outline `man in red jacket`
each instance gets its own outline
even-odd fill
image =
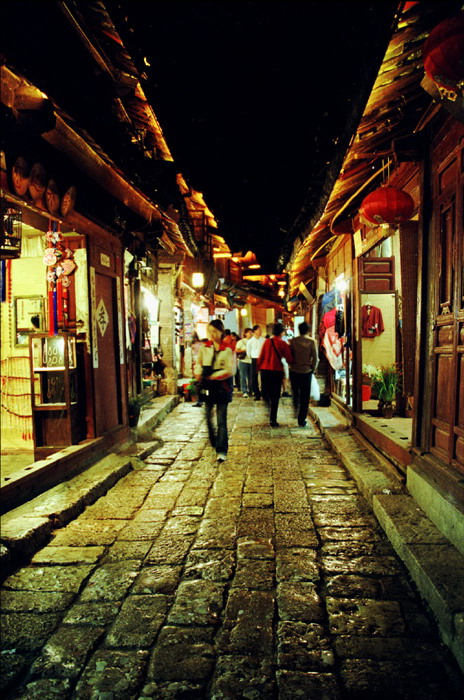
[[[271,427],[278,427],[277,418],[278,406],[284,374],[284,370],[281,358],[285,358],[290,365],[293,361],[293,355],[289,345],[282,340],[281,337],[284,331],[284,326],[280,323],[276,323],[273,328],[273,334],[271,338],[266,339],[257,362],[257,368],[261,372],[262,390],[263,397],[270,405],[270,423]]]

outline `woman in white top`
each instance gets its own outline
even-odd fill
[[[223,343],[224,327],[220,320],[214,319],[208,324],[208,340],[200,348],[195,366],[195,376],[197,380],[201,381],[203,398],[205,402],[207,426],[211,445],[216,448],[218,461],[222,462],[226,460],[228,450],[227,407],[232,399],[233,389],[233,352],[231,348]],[[217,431],[213,424],[213,410],[216,406]]]
[[[251,392],[252,388],[251,379],[251,370],[252,366],[250,357],[247,353],[247,343],[253,333],[251,328],[245,328],[243,335],[243,338],[238,341],[235,350],[238,360],[238,366],[240,378],[240,387],[242,392],[243,398],[247,398]]]

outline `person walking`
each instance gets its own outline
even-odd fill
[[[232,399],[233,389],[233,353],[231,348],[223,343],[224,327],[222,321],[215,319],[208,324],[208,340],[200,347],[195,367],[195,378],[201,382],[206,411],[206,419],[210,443],[216,449],[218,462],[224,462],[227,457],[228,448],[227,407]],[[217,430],[213,423],[213,416],[214,408],[216,408]]]
[[[239,335],[236,332],[232,331],[231,334],[233,345],[231,345],[232,349],[234,352],[234,358],[235,362],[234,371],[234,377],[233,382],[236,389],[240,392],[240,376],[238,364],[238,357],[236,347],[240,339]]]
[[[262,392],[264,399],[270,404],[270,423],[271,427],[278,427],[277,416],[279,402],[284,374],[284,370],[282,362],[283,357],[290,365],[293,361],[293,355],[290,347],[281,337],[284,331],[284,326],[280,323],[276,323],[273,328],[273,335],[265,341],[259,356],[257,363],[258,369],[261,373],[262,385]]]
[[[299,426],[306,427],[312,377],[318,365],[318,353],[316,340],[308,335],[309,327],[306,322],[301,322],[298,327],[300,335],[291,339],[290,344],[293,354],[293,362],[290,366],[290,381],[292,390],[293,402]]]
[[[261,400],[261,391],[259,385],[259,371],[257,366],[257,362],[265,341],[262,337],[262,331],[260,325],[254,325],[252,329],[252,335],[247,343],[247,353],[251,360],[252,366],[251,373],[252,389],[255,401]]]
[[[252,365],[252,361],[247,352],[247,346],[248,340],[252,337],[253,333],[252,328],[245,328],[243,336],[237,343],[236,348],[236,353],[238,360],[238,366],[240,378],[240,386],[243,398],[248,398],[248,397],[252,391],[251,375]]]

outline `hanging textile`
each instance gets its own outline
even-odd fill
[[[370,304],[364,304],[361,309],[361,333],[362,337],[367,337],[372,338],[378,336],[385,331],[381,309]]]
[[[342,350],[342,341],[336,332],[334,326],[326,330],[323,340],[323,345],[327,359],[332,368],[336,370],[339,370],[343,368]]]

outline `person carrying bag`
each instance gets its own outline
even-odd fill
[[[227,408],[232,399],[233,389],[233,351],[223,343],[224,327],[220,320],[214,319],[208,324],[208,341],[202,344],[199,350],[194,370],[195,377],[201,384],[201,396],[205,404],[208,432],[211,445],[216,449],[218,462],[223,462],[227,459],[228,445]],[[213,416],[215,408],[217,427],[213,424]]]

